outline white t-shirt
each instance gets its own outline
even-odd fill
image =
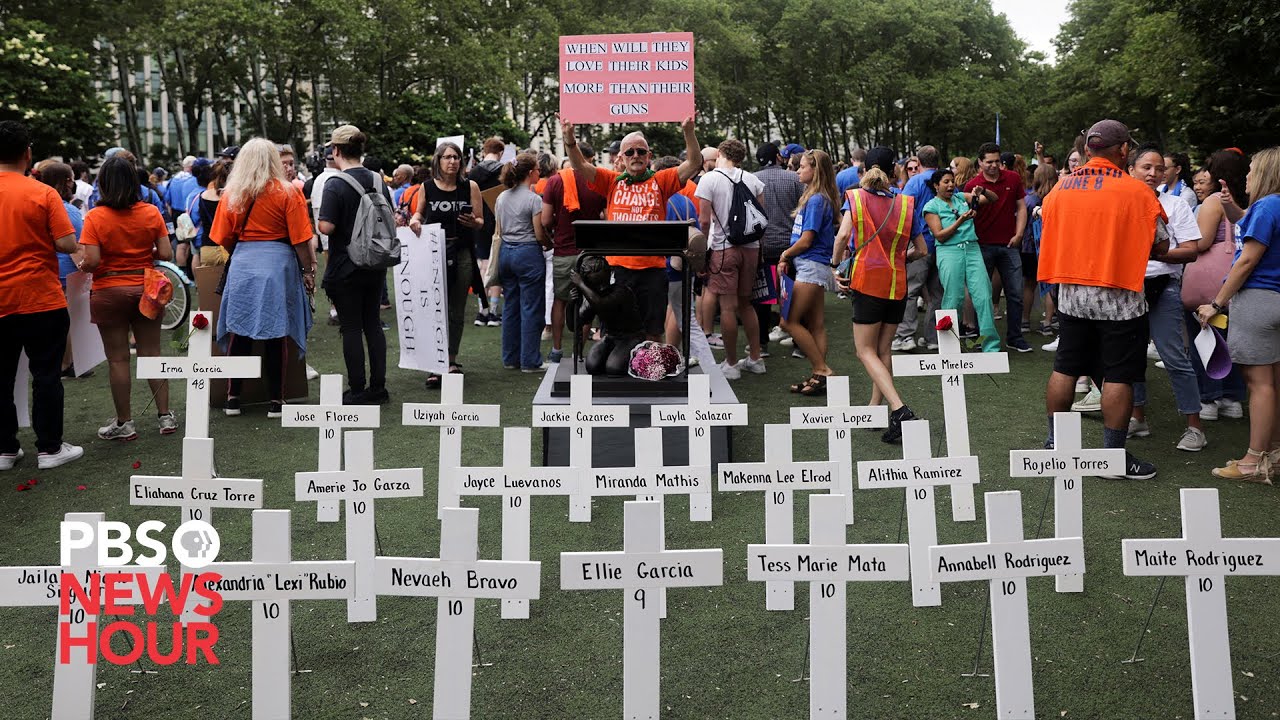
[[[326,235],[319,233],[318,224],[320,213],[320,209],[324,192],[324,186],[329,178],[337,176],[341,172],[335,168],[325,168],[316,178],[312,186],[312,192],[310,197],[310,201],[313,209],[312,215],[315,220],[316,225],[314,229],[320,240],[322,248],[327,248],[328,239]]]
[[[711,226],[710,241],[712,250],[723,250],[730,246],[725,228],[721,224],[721,220],[728,222],[733,210],[732,205],[733,201],[734,183],[740,181],[746,184],[752,195],[759,197],[764,191],[764,183],[753,174],[737,168],[718,168],[703,175],[697,186],[695,194],[697,198],[711,201],[714,212]],[[766,227],[769,219],[761,214],[760,221],[760,228]],[[737,246],[745,248],[758,248],[759,242]]]
[[[1188,205],[1182,198],[1161,192],[1158,197],[1168,218],[1167,229],[1170,236],[1170,249],[1182,243],[1196,241],[1202,237],[1194,215]],[[1184,268],[1183,264],[1172,264],[1148,259],[1146,277],[1154,277],[1161,275],[1181,276]]]
[[[82,209],[86,204],[93,191],[93,185],[78,179],[75,181],[76,191],[73,199],[79,202],[79,205]]]

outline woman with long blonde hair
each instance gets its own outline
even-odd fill
[[[971,159],[967,157],[956,157],[951,160],[949,167],[954,176],[957,187],[963,188],[965,184],[977,174],[977,167]]]
[[[894,385],[890,367],[891,345],[905,311],[907,285],[906,268],[909,261],[928,254],[922,233],[924,225],[920,215],[916,214],[913,196],[892,194],[890,177],[894,171],[894,152],[888,148],[877,147],[868,152],[860,187],[846,192],[841,225],[835,240],[837,264],[848,254],[853,257],[847,274],[836,281],[851,292],[853,303],[853,332],[857,356],[874,384],[870,404],[875,405],[886,400],[890,408],[889,427],[881,438],[886,443],[900,443],[902,422],[917,418],[902,401]]]
[[[794,339],[795,345],[811,363],[811,376],[789,387],[791,392],[806,395],[825,395],[827,377],[835,373],[826,361],[827,345],[824,310],[826,292],[836,290],[831,265],[834,253],[835,225],[839,203],[835,180],[835,171],[830,156],[822,150],[810,150],[802,154],[798,177],[806,185],[795,210],[790,247],[780,255],[778,273],[794,279],[788,312],[783,315],[780,325]]]
[[[268,417],[281,417],[285,396],[283,384],[286,337],[294,340],[300,358],[305,355],[307,337],[313,321],[308,296],[314,292],[316,261],[311,245],[312,227],[303,195],[288,181],[275,143],[262,138],[253,138],[241,148],[223,190],[208,238],[231,254],[224,272],[216,340],[229,355],[251,355],[254,340],[263,340],[266,352],[263,364],[269,395]],[[228,415],[240,415],[241,380],[233,379],[229,382],[224,412]]]
[[[1243,369],[1249,393],[1249,444],[1243,456],[1211,471],[1218,478],[1271,484],[1272,469],[1280,460],[1280,409],[1277,398],[1280,391],[1280,229],[1280,146],[1259,151],[1252,159],[1245,182],[1249,202],[1247,212],[1237,204],[1227,183],[1218,195],[1227,221],[1238,224],[1237,251],[1231,270],[1211,303],[1199,307],[1196,313],[1201,324],[1206,324],[1214,315],[1229,310],[1231,331],[1227,339],[1231,360]]]

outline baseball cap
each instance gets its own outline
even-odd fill
[[[891,178],[895,176],[895,155],[894,151],[887,147],[879,146],[868,150],[864,162],[864,168],[876,167],[880,168],[883,172]]]
[[[240,149],[238,145],[232,145],[223,149],[216,155],[221,158],[226,158],[234,160],[237,156]]]
[[[1104,119],[1091,126],[1085,135],[1087,146],[1091,149],[1102,149],[1117,146],[1125,142],[1134,142],[1127,127],[1118,121],[1110,119]]]
[[[801,145],[797,143],[792,143],[787,145],[780,150],[781,157],[785,159],[790,158],[792,155],[805,153],[805,148]]]
[[[758,146],[756,152],[756,159],[760,165],[765,165],[777,162],[780,152],[777,146],[771,142],[767,142]]]
[[[621,140],[615,140],[608,145],[606,149],[606,153],[615,155],[620,153],[621,147]]]
[[[107,149],[104,154],[104,159],[109,159],[114,156],[122,152],[127,151],[122,147],[117,146]]]
[[[191,167],[193,171],[205,167],[213,165],[213,161],[205,157],[201,157],[193,160]]]
[[[152,174],[158,177],[163,178],[168,176],[168,172],[165,168],[161,167],[157,167],[152,170]]]
[[[330,143],[334,145],[345,145],[351,143],[354,137],[361,132],[358,127],[349,124],[337,127],[332,133]]]

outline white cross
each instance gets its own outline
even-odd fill
[[[578,493],[581,472],[578,468],[562,466],[530,466],[531,428],[504,427],[502,467],[462,467],[452,474],[453,491],[459,495],[494,495],[502,497],[502,560],[507,561],[528,561],[530,554],[530,503],[533,495],[569,495]],[[501,613],[502,619],[528,619],[530,606],[528,599],[503,599]]]
[[[537,427],[570,427],[569,464],[580,469],[591,469],[593,465],[591,436],[593,427],[630,427],[629,405],[597,406],[592,404],[592,377],[588,375],[576,375],[571,378],[570,402],[567,408],[560,406],[532,406],[532,426]],[[569,518],[571,522],[591,522],[591,498],[585,495],[571,496]]]
[[[765,543],[771,545],[791,545],[794,541],[793,491],[829,489],[835,486],[840,464],[832,461],[792,462],[792,426],[783,424],[766,424],[764,434],[765,463],[722,463],[719,467],[719,490],[723,492],[757,491],[764,493],[765,509]],[[794,583],[790,581],[769,581],[766,585],[766,609],[771,610],[794,610]]]
[[[847,525],[854,522],[853,475],[851,430],[862,428],[883,428],[888,426],[888,409],[885,405],[850,407],[849,380],[847,376],[831,376],[826,379],[827,406],[823,408],[795,407],[790,408],[790,423],[793,430],[814,429],[828,429],[828,459],[839,463],[840,469],[838,482],[831,490],[831,494],[841,494],[845,499],[846,506],[844,518]]]
[[[464,720],[471,717],[472,651],[476,598],[533,600],[540,597],[540,562],[491,561],[477,560],[479,510],[474,508],[446,508],[442,521],[440,558],[377,557],[376,562],[376,590],[379,595],[438,597],[435,648],[435,667],[433,717],[439,720]]]
[[[459,507],[459,497],[451,491],[450,483],[442,481],[463,464],[461,458],[462,446],[461,427],[496,427],[500,425],[501,405],[464,404],[463,398],[464,376],[456,373],[442,375],[441,402],[437,404],[421,403],[404,403],[402,407],[402,424],[413,426],[435,426],[440,428],[438,463],[438,490],[437,519],[443,519],[445,507]]]
[[[947,447],[947,455],[953,457],[971,456],[964,375],[978,374],[1009,373],[1008,353],[963,353],[958,335],[959,321],[955,310],[938,310],[937,319],[950,318],[953,330],[938,331],[939,352],[935,355],[921,354],[893,355],[893,375],[898,376],[941,376]],[[958,484],[951,487],[952,516],[954,521],[971,521],[976,519],[974,489],[971,484]]]
[[[209,438],[188,437],[183,439],[182,472],[180,477],[135,475],[130,478],[130,504],[141,506],[181,506],[181,522],[200,519],[213,525],[212,508],[261,509],[263,495],[262,480],[215,478],[213,466],[214,441]],[[201,621],[188,606],[182,613],[181,622],[185,624]],[[197,571],[183,566],[181,571],[184,575],[191,573],[193,588]]]
[[[282,427],[319,427],[319,446],[318,471],[336,471],[342,469],[342,433],[345,428],[366,428],[375,429],[380,426],[380,407],[376,405],[342,405],[343,376],[337,374],[326,374],[321,377],[320,405],[286,405],[281,419]],[[317,522],[337,522],[340,517],[338,500],[323,500],[317,502]]]
[[[182,379],[186,386],[185,437],[208,438],[209,434],[210,381],[214,378],[258,378],[261,374],[261,358],[257,356],[229,356],[213,357],[212,350],[213,321],[207,311],[197,311],[191,315],[186,326],[190,334],[188,341],[188,353],[186,357],[137,357],[137,376],[141,379]],[[201,316],[209,323],[204,329],[196,329],[193,323]]]
[[[711,426],[748,425],[748,408],[747,404],[711,404],[710,381],[709,375],[688,375],[687,382],[688,400],[686,405],[651,405],[651,427],[688,427],[688,459],[690,465],[712,465],[712,450]],[[690,496],[689,521],[710,521],[712,517],[712,495],[708,493],[704,495]]]
[[[658,718],[660,713],[660,620],[658,603],[649,598],[647,591],[660,588],[721,586],[724,582],[722,549],[663,550],[663,523],[661,507],[657,502],[627,501],[624,507],[624,548],[622,552],[561,552],[560,573],[562,590],[624,589],[623,712],[627,720]]]
[[[254,510],[252,529],[252,562],[211,563],[200,572],[221,574],[223,580],[211,584],[210,588],[220,593],[224,601],[252,601],[252,719],[257,720],[272,720],[291,717],[291,683],[290,660],[291,636],[291,601],[347,599],[354,598],[355,580],[355,563],[348,561],[295,562],[291,553],[290,510]]]
[[[1217,489],[1180,489],[1182,521],[1182,538],[1141,540],[1127,539],[1122,541],[1124,574],[1138,576],[1185,576],[1185,587],[1194,709],[1195,718],[1235,718],[1225,586],[1225,576],[1272,576],[1280,574],[1280,538],[1249,538],[1227,539],[1222,538],[1218,493]]]
[[[1082,478],[1123,474],[1126,461],[1125,451],[1121,449],[1081,449],[1081,429],[1079,412],[1056,412],[1054,416],[1054,450],[1010,450],[1010,477],[1053,477],[1055,537],[1083,537]],[[1055,576],[1055,588],[1057,592],[1084,592],[1084,575],[1072,574]]]
[[[878,488],[905,488],[909,546],[911,551],[912,600],[915,607],[937,606],[941,604],[940,588],[936,582],[931,581],[928,569],[929,547],[937,543],[937,524],[934,486],[977,483],[979,478],[978,459],[974,456],[931,458],[929,425],[927,421],[918,420],[903,422],[903,461],[860,461],[857,468],[859,487],[863,489]]]
[[[997,712],[998,718],[1035,719],[1026,578],[1084,572],[1084,550],[1082,537],[1024,540],[1021,498],[1018,491],[985,492],[985,512],[988,543],[933,546],[929,550],[928,561],[934,583],[989,580],[989,589]]]
[[[904,581],[909,579],[909,550],[906,544],[849,545],[846,540],[845,502],[839,495],[813,494],[809,496],[810,514],[810,544],[790,545],[750,544],[747,549],[747,577],[749,581],[806,581],[810,583],[809,665],[810,669],[810,719],[829,718],[840,720],[847,717],[847,625],[846,582]]]
[[[374,469],[373,431],[363,430],[344,432],[346,470],[342,471],[302,472],[295,474],[295,497],[296,501],[346,500],[346,558],[355,562],[356,581],[354,598],[348,600],[348,622],[372,622],[377,620],[376,594],[374,590],[375,526],[374,503],[377,498],[421,497],[423,493],[423,468]]]
[[[98,539],[96,534],[90,546],[70,550],[70,564],[66,566],[26,566],[0,567],[0,607],[60,607],[62,573],[70,573],[80,578],[82,586],[88,592],[94,574],[110,572],[145,573],[153,582],[165,573],[165,566],[98,567]],[[97,663],[89,663],[89,652],[83,646],[69,647],[69,662],[62,664],[62,634],[59,630],[56,634],[53,680],[53,696],[51,716],[54,720],[93,720]],[[57,614],[58,623],[69,623],[68,636],[76,638],[88,636],[93,638],[93,655],[97,657],[98,616],[88,613],[77,593],[71,593],[67,614]],[[66,522],[82,522],[96,527],[106,516],[102,513],[69,513],[65,515]],[[134,589],[134,581],[116,583],[118,588],[130,588],[131,599],[115,601],[120,604],[137,605],[142,602]],[[91,623],[96,626],[93,634],[88,630]]]

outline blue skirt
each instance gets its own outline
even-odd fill
[[[307,336],[312,325],[312,313],[293,246],[279,242],[256,241],[237,243],[221,299],[216,339],[223,351],[227,353],[231,336],[235,335],[258,339],[291,338],[298,347],[299,356],[305,356]]]

